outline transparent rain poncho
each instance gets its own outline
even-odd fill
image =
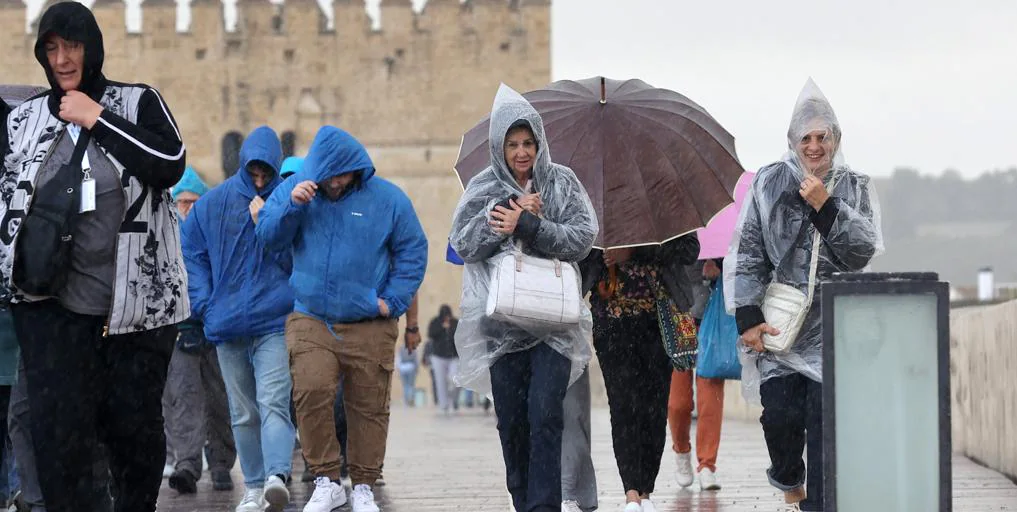
[[[521,196],[525,193],[515,180],[505,160],[503,146],[510,126],[521,119],[528,122],[538,142],[538,149],[532,176],[534,191],[539,193],[543,203],[539,230],[533,245],[522,244],[524,253],[541,257],[552,257],[576,266],[589,253],[600,228],[589,196],[572,170],[564,166],[552,163],[541,117],[521,95],[503,84],[496,95],[491,115],[489,138],[491,165],[469,181],[454,213],[449,242],[465,263],[460,318],[455,340],[460,359],[459,372],[455,378],[457,385],[490,395],[490,366],[505,354],[526,350],[540,343],[546,343],[573,363],[569,384],[578,379],[591,357],[592,317],[587,306],[582,306],[580,324],[564,330],[537,323],[496,321],[486,316],[491,266],[505,253],[514,250],[515,239],[495,233],[488,223],[495,205],[514,195]]]
[[[841,130],[832,107],[813,82],[809,80],[796,103],[788,133],[789,152],[779,161],[764,167],[757,173],[742,209],[724,266],[724,284],[727,310],[734,314],[737,308],[760,306],[768,285],[773,282],[791,285],[807,294],[816,212],[799,194],[799,187],[807,171],[797,145],[807,134],[822,130],[833,140],[832,170],[822,179],[828,186],[831,179],[836,181],[829,201],[832,228],[822,239],[813,302],[804,324],[790,353],[782,355],[766,352],[758,355],[740,344],[743,367],[743,390],[747,398],[758,403],[758,385],[771,378],[800,373],[817,382],[822,382],[822,354],[820,284],[834,273],[864,271],[873,257],[883,252],[879,205],[874,187],[869,177],[847,167],[840,150]]]

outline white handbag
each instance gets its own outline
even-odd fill
[[[565,327],[579,324],[581,301],[578,278],[574,266],[555,259],[547,259],[526,255],[522,251],[520,246],[516,245],[513,251],[492,262],[490,273],[490,286],[486,309],[487,316],[497,320],[516,322],[521,320]]]
[[[767,324],[779,331],[778,335],[763,334],[763,347],[768,351],[780,354],[786,354],[790,351],[798,336],[812,305],[820,250],[821,236],[817,229],[814,235],[807,293],[803,293],[793,286],[780,283],[772,283],[768,286],[763,299],[761,307],[764,318]],[[827,187],[827,191],[831,195],[837,178],[833,177]]]

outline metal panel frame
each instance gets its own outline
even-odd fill
[[[950,380],[949,284],[936,281],[935,274],[917,274],[892,276],[875,274],[856,274],[852,276],[835,276],[834,281],[823,283],[821,290],[823,333],[823,432],[824,454],[824,511],[837,512],[837,449],[836,442],[835,349],[834,334],[835,330],[834,305],[836,297],[858,295],[933,295],[937,296],[939,431],[939,475],[940,481],[939,512],[952,512],[952,460]],[[902,280],[898,278],[910,278],[919,280]]]

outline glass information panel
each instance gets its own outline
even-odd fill
[[[838,512],[869,511],[876,502],[880,510],[929,511],[939,510],[940,451],[937,314],[937,296],[930,295],[838,295],[834,299],[835,379],[837,507]]]

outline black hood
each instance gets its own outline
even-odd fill
[[[80,3],[70,1],[53,4],[43,15],[39,23],[38,36],[35,46],[35,56],[44,69],[52,90],[49,100],[49,106],[55,116],[59,111],[59,103],[65,91],[60,88],[49,65],[45,49],[45,41],[51,35],[57,35],[64,39],[83,43],[85,48],[84,65],[82,72],[82,81],[79,90],[98,102],[104,93],[107,81],[102,73],[104,58],[104,50],[102,33],[92,12]]]

